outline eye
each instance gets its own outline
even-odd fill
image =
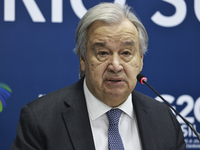
[[[108,52],[104,51],[100,51],[98,54],[102,56],[104,56],[108,55]]]
[[[128,51],[125,51],[121,54],[127,56],[131,55],[132,54]]]
[[[107,60],[108,59],[110,54],[109,51],[103,50],[101,50],[97,52],[97,56],[96,56],[98,60],[102,62]]]

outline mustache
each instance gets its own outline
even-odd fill
[[[117,77],[124,76],[125,76],[125,73],[121,71],[119,72],[109,71],[107,71],[105,72],[106,76],[111,76],[116,77],[119,76]]]
[[[121,72],[116,73],[114,72],[109,71],[105,73],[104,79],[107,80],[120,80],[127,81],[127,77],[125,73]]]

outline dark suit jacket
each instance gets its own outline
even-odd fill
[[[17,135],[11,147],[11,150],[49,150],[95,150],[86,104],[83,89],[83,78],[80,81],[68,87],[59,90],[37,99],[34,101],[22,107],[20,118],[17,128]],[[183,135],[180,126],[175,117],[166,105],[155,100],[136,91],[133,91],[132,95],[134,108],[137,118],[143,150],[185,150],[185,145]]]

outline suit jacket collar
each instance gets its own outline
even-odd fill
[[[145,100],[146,102],[145,97],[147,97],[137,91],[133,91],[132,94],[134,95],[132,97],[133,101],[134,109],[136,114],[138,125],[140,136],[142,144],[143,150],[151,150],[156,149],[156,144],[155,146],[156,141],[154,136],[153,136],[154,134],[151,129],[151,120],[152,122],[151,115],[151,109],[146,105]]]
[[[84,150],[82,149],[89,150],[95,150],[95,148],[92,133],[91,129],[90,124],[88,113],[86,105],[85,98],[83,90],[83,79],[81,79],[81,80],[74,84],[75,85],[70,86],[68,91],[69,91],[67,99],[65,101],[67,108],[62,114],[64,120],[72,142],[75,150]]]
[[[68,88],[68,95],[67,93],[68,98],[65,101],[67,108],[62,114],[64,120],[75,150],[80,150],[84,149],[91,150],[95,150],[95,148],[92,133],[90,124],[89,117],[86,105],[85,96],[83,90],[83,77],[82,79]],[[132,99],[134,108],[137,118],[138,126],[140,134],[143,150],[149,150],[156,149],[155,141],[151,128],[151,112],[150,108],[146,105],[145,101],[145,96],[137,91],[133,91],[132,94]]]

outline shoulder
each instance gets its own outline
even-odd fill
[[[137,91],[133,91],[133,99],[134,109],[139,110],[137,109],[142,109],[148,112],[149,116],[151,116],[151,119],[155,121],[155,122],[159,122],[164,124],[166,125],[168,124],[170,126],[175,126],[176,130],[179,131],[180,126],[175,116],[169,107],[163,102],[163,103],[158,101],[153,98],[143,94]],[[140,108],[135,108],[138,107]],[[136,111],[139,112],[141,111]]]
[[[146,95],[134,90],[132,93],[133,99],[133,100],[140,101],[146,105],[150,107],[157,106],[164,106],[166,105],[162,103],[151,97]]]
[[[155,99],[149,96],[143,94],[137,91],[133,91],[132,94],[134,107],[139,107],[141,108],[139,109],[143,109],[147,111],[152,115],[158,117],[160,116],[162,118],[164,116],[168,116],[165,118],[169,118],[169,120],[172,116],[174,119],[174,116],[172,112],[168,106],[163,102],[163,103],[158,101]],[[139,108],[135,108],[137,109]]]
[[[82,79],[72,85],[69,86],[58,90],[45,95],[32,101],[25,106],[27,106],[33,111],[37,112],[50,110],[52,111],[56,109],[60,109],[61,112],[64,108],[65,110],[65,102],[69,101],[78,94],[82,94],[83,92],[83,81]]]

